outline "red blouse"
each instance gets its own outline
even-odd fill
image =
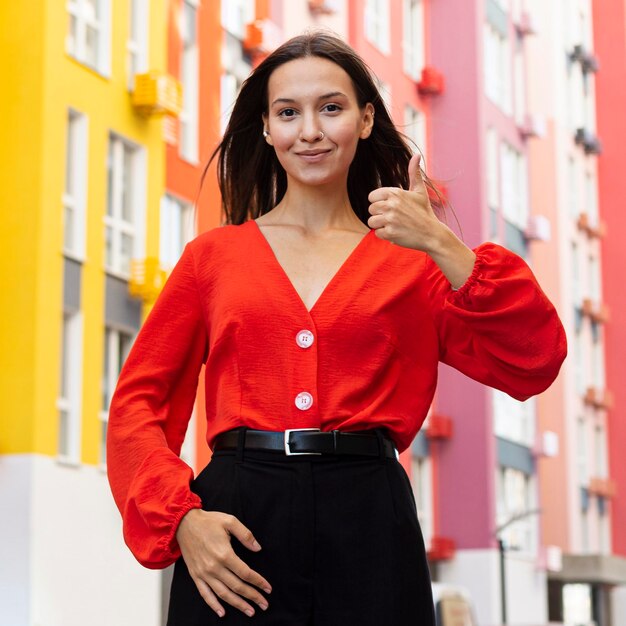
[[[477,260],[469,280],[456,292],[428,255],[380,240],[373,230],[365,235],[331,280],[309,312],[253,219],[243,224],[220,227],[203,234],[188,244],[136,339],[123,368],[110,406],[107,445],[108,474],[113,494],[123,517],[125,541],[137,559],[148,568],[162,568],[172,563],[181,555],[174,534],[183,515],[202,503],[188,488],[194,472],[178,457],[195,400],[199,373],[204,362],[208,446],[219,432],[241,426],[274,430],[309,427],[348,430],[385,426],[401,451],[408,447],[421,426],[433,398],[440,359],[478,381],[523,400],[546,389],[556,377],[566,352],[566,337],[558,316],[523,259],[489,242],[476,248]]]

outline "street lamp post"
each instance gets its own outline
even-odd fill
[[[506,588],[505,557],[505,545],[500,533],[510,525],[516,522],[536,514],[540,514],[542,509],[533,509],[515,514],[502,524],[496,528],[494,534],[498,542],[500,561],[501,602],[501,616],[503,625],[507,624]]]

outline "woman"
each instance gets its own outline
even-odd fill
[[[111,488],[123,516],[125,540],[139,562],[158,569],[176,562],[167,624],[246,623],[298,625],[432,625],[434,620],[427,562],[409,482],[396,453],[407,448],[423,422],[434,393],[439,359],[477,380],[522,399],[545,390],[555,378],[565,354],[565,338],[559,318],[522,259],[493,243],[470,250],[435,216],[427,190],[436,191],[392,123],[366,66],[351,48],[332,35],[315,33],[291,39],[272,54],[244,82],[219,149],[219,175],[227,225],[202,234],[188,245],[137,338],[121,374],[109,413],[108,464]],[[178,456],[195,398],[198,374],[205,363],[207,442],[214,454],[197,479]]]

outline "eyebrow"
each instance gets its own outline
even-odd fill
[[[330,92],[319,97],[318,101],[324,100],[329,98],[341,96],[342,97],[348,97],[344,93],[337,91],[333,92]],[[295,103],[296,100],[288,98],[278,98],[272,102],[272,106],[279,103]]]

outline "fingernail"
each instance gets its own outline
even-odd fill
[[[217,613],[220,618],[223,617],[224,617],[225,613],[224,610],[220,609],[217,612]]]
[[[249,609],[247,609],[246,611],[245,609],[245,614],[250,617],[252,617],[254,614],[253,610]]]
[[[271,593],[272,589],[270,587],[266,587],[262,589],[267,593]]]
[[[254,539],[252,544],[255,549],[259,549],[260,551],[261,547],[260,544],[255,540]]]
[[[266,609],[267,611],[268,606],[267,604],[259,604],[260,608],[265,611]]]

